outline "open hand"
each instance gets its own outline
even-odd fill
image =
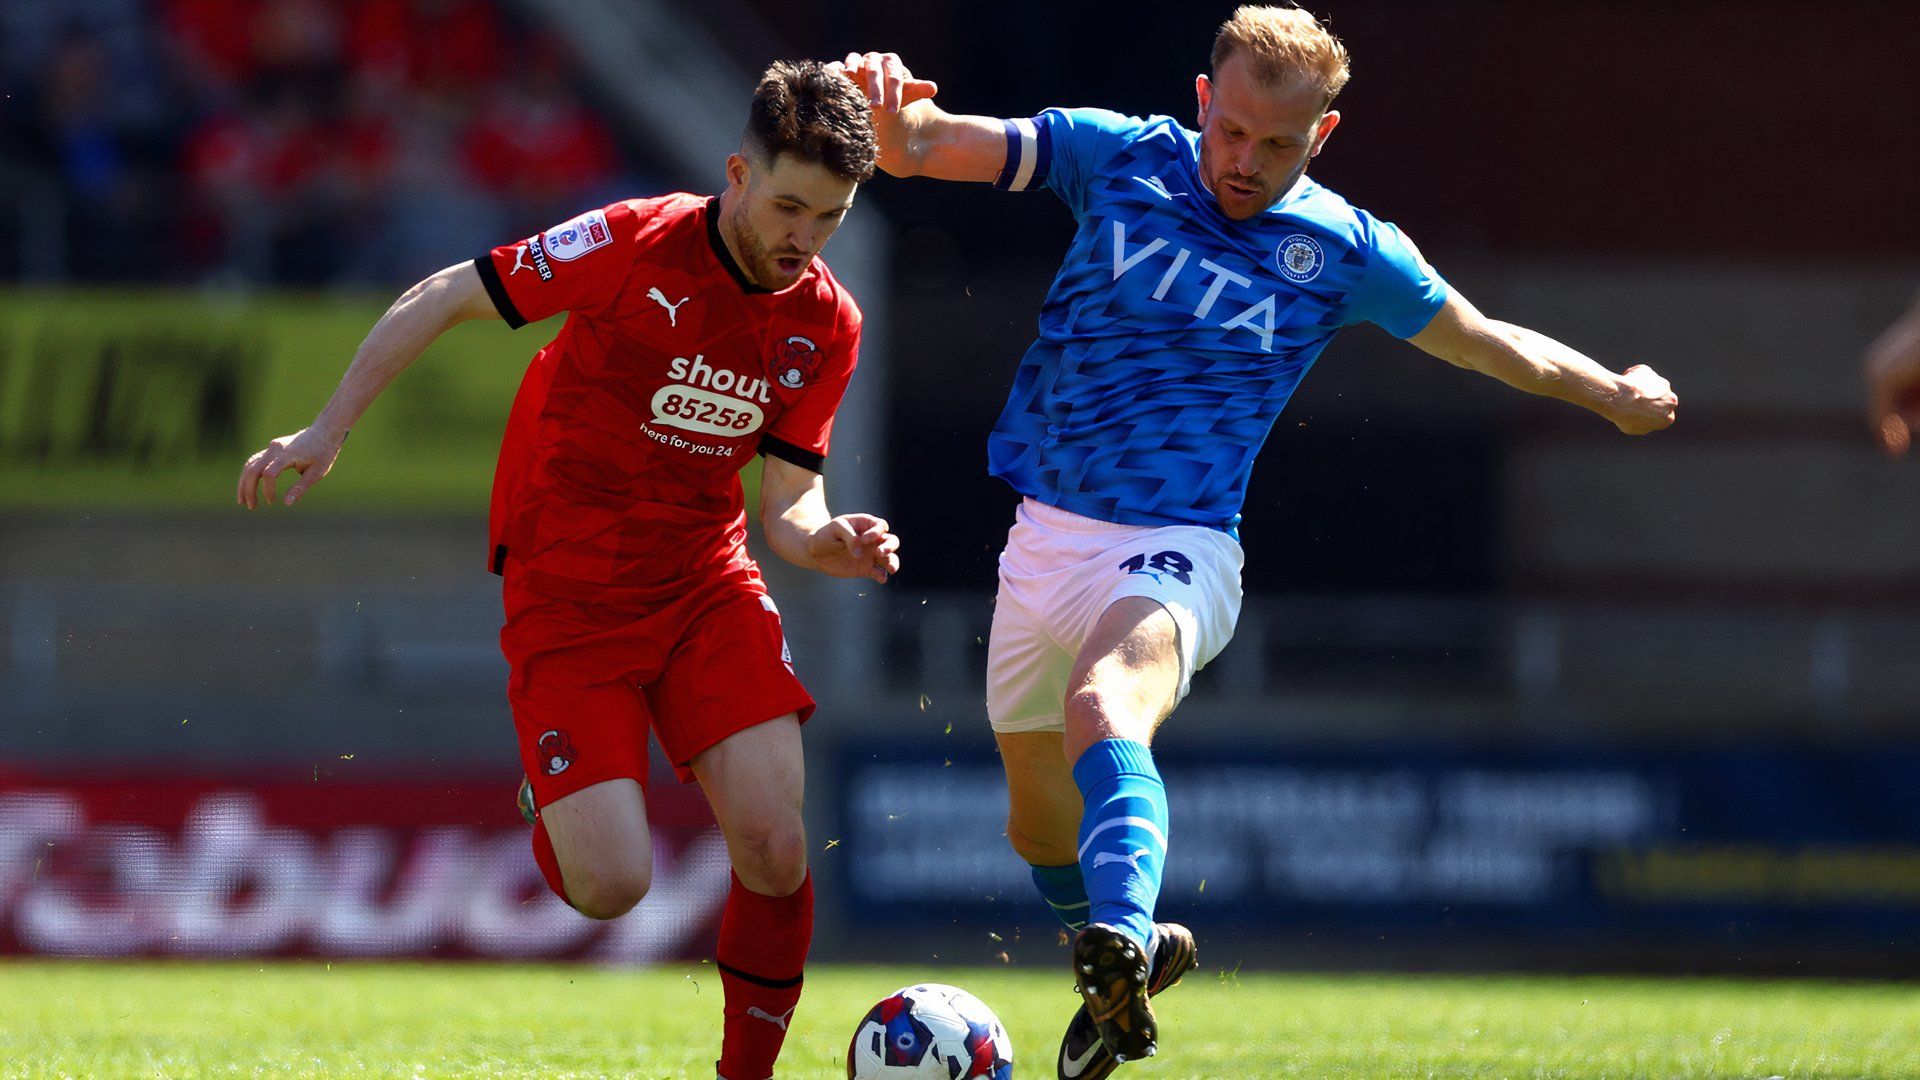
[[[829,63],[826,67],[847,77],[864,92],[876,113],[894,114],[913,102],[935,97],[938,87],[933,81],[914,78],[896,53],[851,53],[842,61]]]

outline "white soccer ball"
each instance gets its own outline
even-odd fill
[[[1002,1023],[982,1001],[964,990],[944,984],[919,984],[901,989],[876,1004],[858,1026],[849,1047],[847,1077],[856,1080],[1012,1080],[1012,1041]]]

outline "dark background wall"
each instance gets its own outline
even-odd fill
[[[1767,0],[1678,3],[1577,1],[1558,3],[1329,1],[1311,7],[1349,47],[1355,77],[1338,102],[1345,123],[1316,169],[1324,182],[1406,224],[1426,245],[1460,253],[1759,259],[1910,256],[1920,245],[1920,217],[1907,212],[1920,88],[1910,49],[1920,33],[1920,7],[1868,0],[1812,5]],[[804,55],[835,56],[851,47],[897,51],[922,76],[939,80],[946,108],[995,115],[1019,115],[1052,105],[1089,104],[1191,120],[1193,76],[1204,70],[1213,31],[1233,6],[1226,3],[1115,3],[1029,6],[935,2],[902,7],[877,3],[753,4]],[[895,194],[880,184],[874,194],[912,224],[916,209],[934,221],[937,194]],[[979,252],[998,246],[992,236],[979,236]]]

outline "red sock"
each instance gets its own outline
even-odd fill
[[[727,1080],[767,1080],[771,1074],[802,991],[802,976],[813,929],[813,889],[810,872],[796,892],[784,897],[767,896],[747,889],[734,875],[720,926],[717,959],[725,996],[723,1049],[716,1071]]]
[[[536,817],[533,827],[532,843],[534,856],[551,890],[564,901],[572,904],[566,893],[563,880],[552,844],[542,821]]]

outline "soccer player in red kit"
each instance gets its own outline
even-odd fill
[[[648,890],[652,857],[642,789],[650,729],[682,778],[701,783],[726,839],[734,871],[717,947],[726,1005],[720,1076],[741,1080],[769,1077],[797,1001],[813,925],[801,814],[803,762],[799,729],[815,705],[794,674],[776,609],[745,546],[746,520],[739,470],[757,453],[765,458],[759,511],[768,545],[786,560],[833,575],[886,581],[898,568],[897,540],[878,516],[828,513],[821,476],[833,416],[855,366],[862,318],[852,298],[816,257],[876,164],[867,100],[845,79],[811,63],[772,65],[756,89],[740,153],[726,160],[727,189],[716,198],[682,193],[613,204],[435,274],[403,295],[374,327],[314,424],[253,454],[240,476],[238,501],[252,509],[288,468],[301,474],[284,495],[289,506],[331,469],[348,431],[380,391],[448,327],[471,318],[502,318],[513,328],[567,311],[561,333],[535,356],[514,403],[497,468],[491,515],[491,568],[504,579],[510,705],[534,805],[534,853],[553,890],[586,916],[608,920],[629,911]]]

